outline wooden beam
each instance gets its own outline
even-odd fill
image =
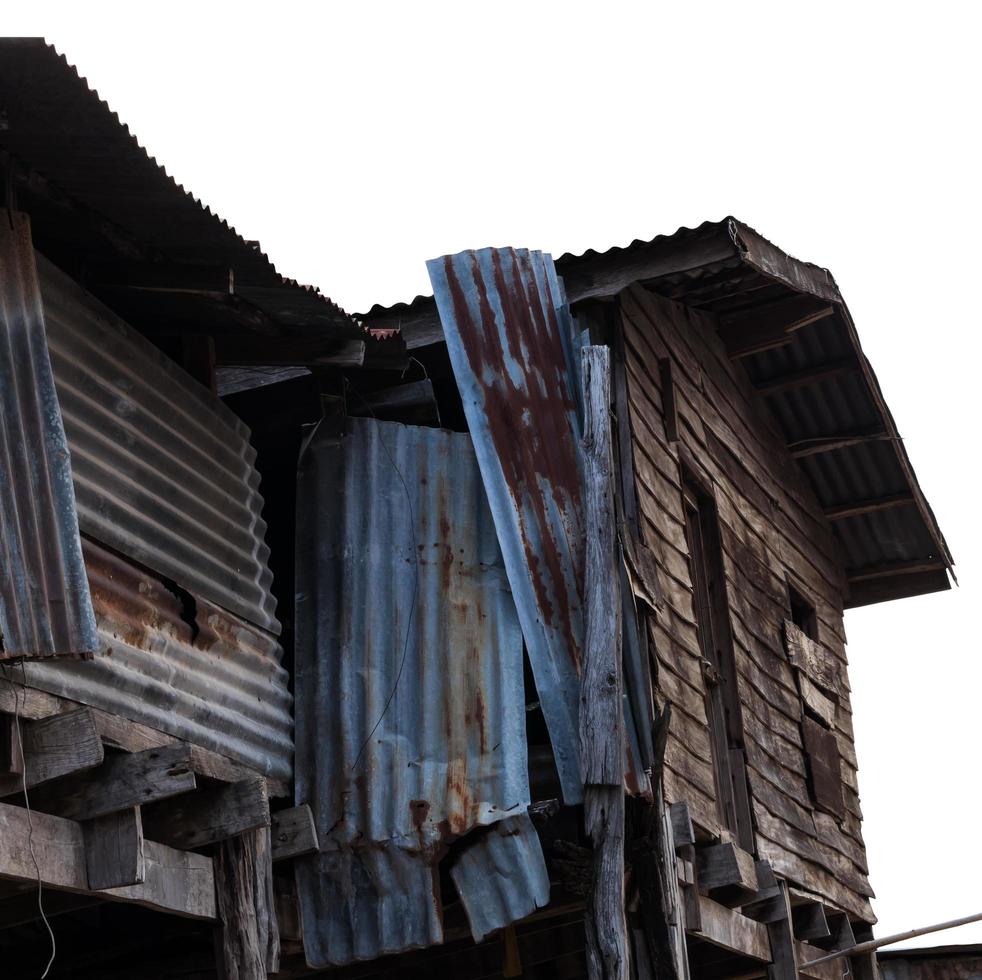
[[[46,812],[76,820],[90,819],[189,792],[197,787],[192,765],[192,748],[184,743],[125,755],[110,756],[98,770],[70,777],[32,793],[32,802],[35,807]]]
[[[585,920],[588,971],[592,980],[627,980],[629,970],[624,888],[624,729],[622,695],[620,579],[615,558],[616,529],[613,502],[613,470],[610,411],[610,376],[609,349],[590,345],[581,350],[584,403],[584,472],[586,529],[585,588],[585,636],[580,696],[580,749],[584,794],[584,825],[593,845],[593,873]]]
[[[275,862],[316,852],[318,848],[318,840],[313,815],[310,807],[306,803],[298,806],[271,814],[272,860]]]
[[[26,768],[26,775],[9,775],[0,779],[0,796],[5,796],[22,790],[25,781],[29,789],[56,778],[100,765],[104,758],[103,747],[96,728],[92,709],[80,707],[72,711],[36,721],[23,722],[21,730]]]
[[[23,765],[18,721],[12,714],[0,714],[0,777],[13,775],[20,776],[23,772]]]
[[[183,849],[195,849],[252,830],[270,825],[269,805],[264,778],[258,777],[238,783],[205,788],[156,804],[144,810],[145,831],[150,838]]]
[[[676,850],[695,843],[695,833],[688,805],[684,801],[670,804],[670,813],[674,844]]]
[[[216,945],[222,960],[220,975],[241,980],[266,980],[267,974],[279,971],[280,945],[272,871],[270,835],[268,828],[261,828],[221,842],[216,857],[217,902],[220,922],[216,937]]]
[[[44,887],[91,895],[108,900],[127,902],[192,918],[215,919],[214,880],[211,859],[205,856],[178,851],[152,841],[144,841],[145,879],[142,883],[104,890],[92,890],[88,883],[84,830],[79,822],[36,811],[29,814],[25,808],[0,803],[0,878],[35,884],[39,878]],[[28,842],[33,838],[33,854]]]
[[[799,960],[796,941],[793,931],[792,916],[787,885],[785,881],[778,881],[768,865],[766,879],[770,886],[776,888],[781,906],[781,914],[772,918],[767,926],[771,952],[771,963],[768,968],[768,980],[799,980]]]
[[[788,450],[793,458],[798,459],[872,442],[887,441],[892,438],[889,433],[880,427],[873,427],[850,431],[846,431],[831,435],[800,440],[788,444]]]
[[[82,824],[88,882],[90,889],[102,889],[142,883],[145,879],[146,871],[143,831],[139,807],[92,819]]]
[[[909,492],[904,492],[823,508],[826,518],[833,521],[914,504],[915,500],[913,495]]]
[[[321,332],[299,336],[272,336],[268,338],[253,336],[215,336],[216,364],[233,366],[264,365],[362,367],[368,339],[341,339],[326,337]]]
[[[812,965],[809,963],[822,955],[821,950],[804,942],[798,941],[795,943],[799,975],[810,980],[843,980],[843,963],[836,961],[831,961]]]
[[[831,935],[829,924],[826,918],[824,907],[820,902],[809,902],[794,906],[792,910],[795,937],[800,940],[809,941],[824,939]]]
[[[757,892],[759,886],[753,857],[734,843],[725,843],[696,849],[696,877],[700,891],[712,893],[723,905],[739,905]],[[727,897],[721,900],[716,893],[726,891]]]
[[[738,359],[785,345],[791,341],[795,332],[834,313],[834,307],[826,301],[806,294],[799,294],[763,307],[756,307],[745,313],[720,317],[719,334],[730,358]]]
[[[105,890],[97,893],[113,900],[127,902],[193,919],[212,920],[216,919],[215,882],[212,858],[203,855],[173,849],[149,840],[144,843],[146,870],[144,883]]]
[[[851,570],[847,572],[847,579],[850,583],[890,577],[897,575],[911,575],[931,571],[943,570],[945,565],[942,559],[933,558],[924,560],[900,561],[890,562]]]
[[[846,375],[859,373],[861,369],[856,358],[844,358],[839,360],[819,364],[784,374],[752,382],[757,391],[766,396],[772,396],[825,381],[840,378]]]
[[[771,951],[767,926],[726,907],[705,896],[699,895],[700,928],[696,930],[688,929],[690,933],[728,951],[767,963],[771,961]]]

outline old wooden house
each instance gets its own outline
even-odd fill
[[[951,558],[831,274],[789,256],[733,217],[607,251],[559,258],[520,249],[482,249],[429,262],[434,296],[356,316],[278,273],[260,251],[174,183],[63,58],[39,40],[0,42],[0,155],[5,207],[0,224],[0,630],[0,952],[6,976],[77,978],[339,977],[718,978],[875,977],[875,960],[848,951],[873,934],[843,626],[844,609],[948,589]]]

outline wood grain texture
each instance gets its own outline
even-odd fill
[[[718,335],[716,319],[631,285],[619,298],[640,529],[655,561],[663,601],[650,632],[658,696],[670,700],[677,710],[666,755],[665,790],[668,802],[688,802],[699,833],[712,826],[716,795],[706,754],[708,742],[692,602],[678,468],[683,451],[713,487],[717,503],[740,705],[744,721],[746,767],[758,840],[789,880],[858,917],[872,922],[856,782],[842,621],[846,582],[826,515],[789,453],[782,433],[738,361],[733,361]],[[834,726],[841,771],[844,813],[839,821],[813,807],[808,786],[808,764],[801,731],[800,676],[810,709]],[[807,651],[799,666],[788,659],[783,624],[791,615],[786,583],[790,579],[815,607],[822,652]],[[678,443],[666,438],[664,377],[660,363],[670,357]],[[788,376],[788,389],[810,379]],[[833,363],[829,370],[851,370],[851,365]]]
[[[585,602],[585,638],[581,680],[580,717],[580,747],[584,789],[584,825],[593,845],[593,873],[586,914],[587,960],[591,980],[626,980],[629,974],[627,929],[624,906],[624,733],[621,654],[620,579],[616,565],[610,403],[610,361],[607,347],[589,346],[582,350],[582,373],[584,396],[584,485],[586,541]]]
[[[276,916],[276,900],[273,883],[270,833],[267,826],[223,841],[219,846],[216,857],[216,889],[220,922],[216,944],[221,956],[223,977],[227,980],[266,980],[267,974],[279,971],[280,939]]]
[[[103,765],[96,770],[67,777],[51,785],[38,789],[32,797],[35,806],[41,810],[77,820],[89,819],[192,791],[196,786],[195,774],[192,770],[192,754],[189,745],[181,743],[127,754],[117,754],[107,757]]]
[[[140,811],[137,807],[82,822],[88,884],[91,889],[102,889],[142,883],[146,876],[146,867],[143,830]]]

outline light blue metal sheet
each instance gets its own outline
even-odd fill
[[[583,640],[583,518],[579,415],[580,385],[576,333],[551,257],[542,253],[511,249],[486,249],[430,260],[428,268],[452,364],[483,477],[523,631],[566,802],[575,803],[582,799],[578,746],[579,667]]]
[[[529,915],[548,904],[550,895],[549,876],[538,835],[527,812],[498,823],[461,854],[451,870],[451,875],[463,903],[474,939],[477,943],[490,933]]]
[[[444,842],[525,809],[529,801],[521,632],[469,435],[362,419],[348,419],[346,435],[331,433],[323,421],[302,454],[299,479],[296,637],[297,801],[311,804],[323,850],[351,856],[320,854],[298,863],[297,876],[308,960],[312,966],[334,965],[441,938],[432,927],[431,910],[438,877],[433,872]],[[424,880],[431,896],[425,903],[413,900]],[[352,924],[368,921],[367,936],[354,936]],[[383,847],[388,858],[370,855]]]
[[[42,657],[89,654],[99,646],[82,555],[69,453],[46,342],[46,330],[28,217],[22,213],[4,211],[0,227],[0,657]]]

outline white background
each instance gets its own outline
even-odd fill
[[[830,267],[847,300],[916,469],[958,563],[959,590],[847,613],[863,808],[879,935],[982,911],[980,752],[982,744],[982,664],[979,636],[979,364],[980,115],[979,24],[973,4],[564,3],[126,4],[5,4],[4,32],[45,35],[75,64],[172,175],[267,252],[283,273],[317,285],[352,313],[429,292],[424,261],[468,247],[515,245],[561,253],[624,244],[733,213],[793,255]],[[982,941],[981,925],[918,940],[922,945]]]

